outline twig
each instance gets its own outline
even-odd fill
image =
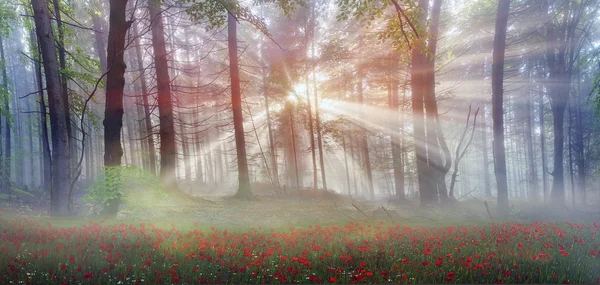
[[[392,218],[391,214],[385,209],[386,208],[381,205],[381,207],[386,213],[392,222],[393,220],[394,222],[393,216]]]
[[[352,206],[358,210],[360,212],[366,217],[369,219],[371,218],[358,207],[353,203]]]
[[[477,191],[477,187],[475,188],[471,191],[463,195],[456,200],[459,200],[475,191],[476,189]]]

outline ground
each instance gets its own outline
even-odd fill
[[[284,283],[596,283],[600,280],[600,242],[596,241],[598,213],[590,210],[574,212],[565,207],[562,211],[541,211],[542,207],[513,201],[514,208],[511,216],[502,218],[489,216],[482,201],[474,199],[434,209],[424,210],[411,203],[398,204],[392,201],[365,202],[338,195],[307,191],[299,195],[261,195],[249,201],[211,196],[183,206],[166,199],[160,207],[122,212],[116,220],[107,220],[100,216],[91,215],[74,218],[50,219],[25,209],[0,212],[0,263],[9,265],[0,269],[0,283],[113,284]],[[490,213],[495,213],[492,201]]]

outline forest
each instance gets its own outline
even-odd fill
[[[0,0],[0,265],[0,282],[71,284],[188,283],[600,283],[600,244],[594,239],[600,215],[600,0],[19,0]]]

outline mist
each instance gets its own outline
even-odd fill
[[[300,0],[246,1],[235,0],[29,0],[0,2],[0,264],[0,283],[53,284],[134,284],[443,283],[600,283],[600,244],[595,239],[600,218],[600,130],[598,124],[600,105],[600,3],[596,0],[497,0],[493,1],[421,0],[348,1]]]

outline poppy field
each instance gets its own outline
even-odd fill
[[[435,228],[416,228],[380,222],[354,222],[341,226],[312,226],[304,228],[281,230],[255,228],[242,232],[230,231],[214,227],[202,228],[196,224],[188,230],[178,230],[174,225],[169,228],[159,228],[150,223],[120,224],[90,221],[78,227],[62,228],[32,220],[3,217],[0,222],[0,284],[217,284],[230,283],[241,284],[340,283],[407,283],[600,283],[600,241],[597,234],[598,224],[552,223],[492,223],[486,226],[451,226]]]

